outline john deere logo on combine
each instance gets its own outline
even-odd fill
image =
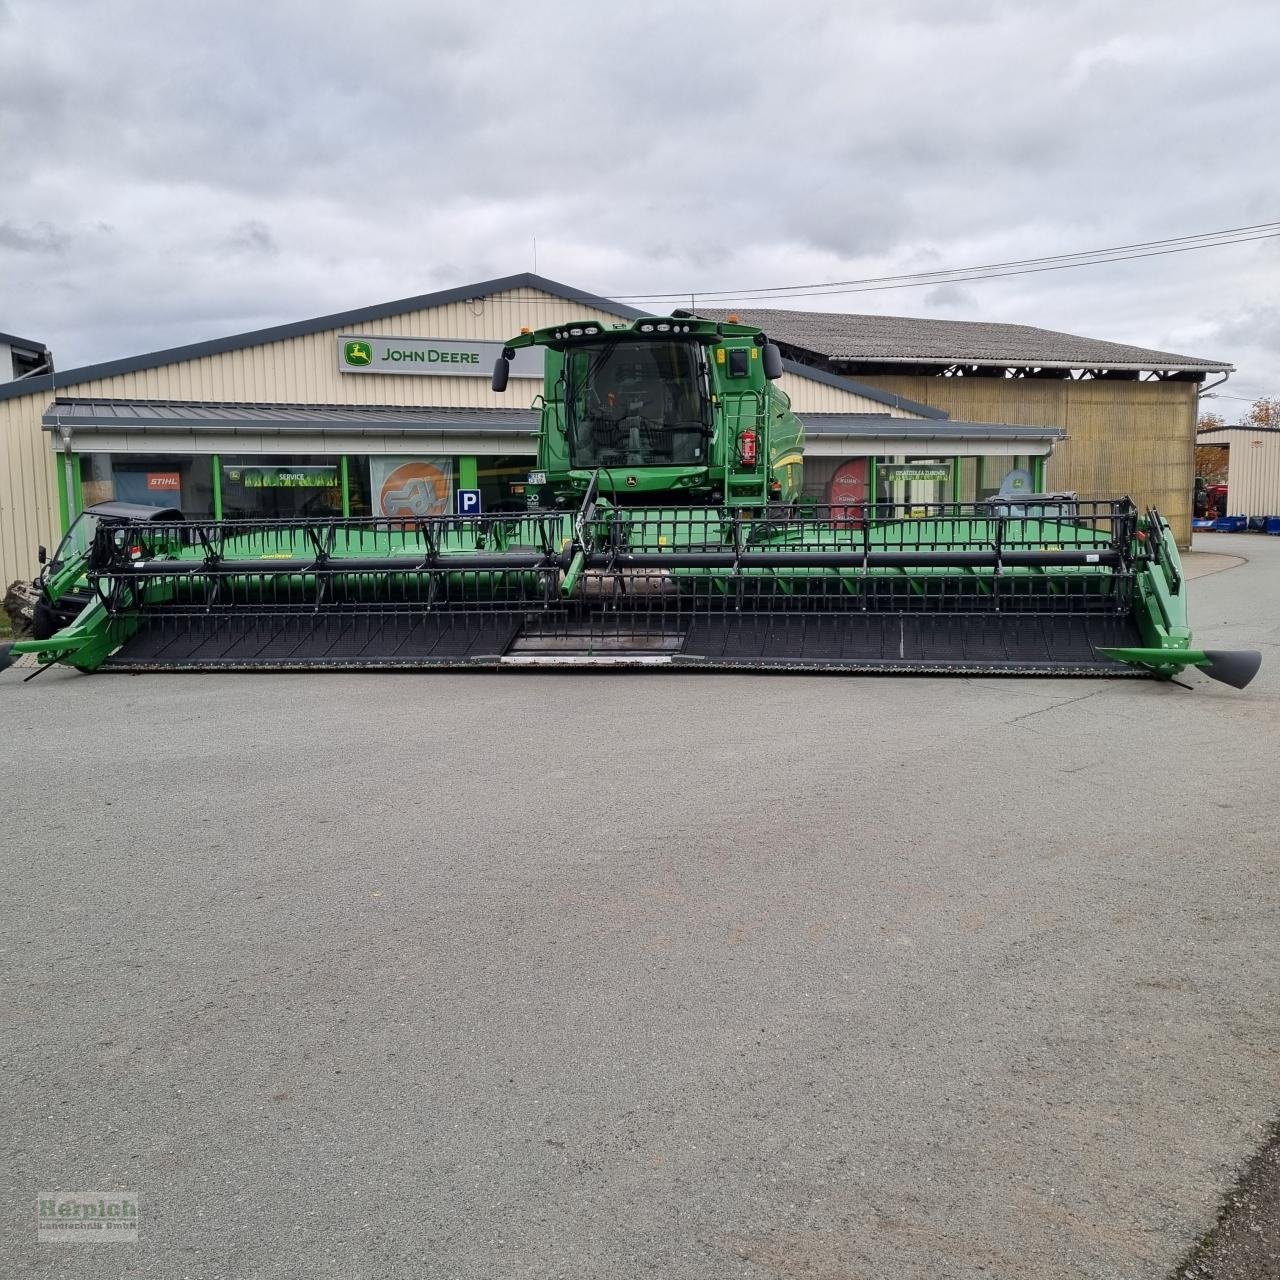
[[[372,364],[372,350],[369,343],[362,341],[350,341],[345,344],[344,353],[346,362],[351,365],[364,366]]]

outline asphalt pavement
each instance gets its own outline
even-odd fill
[[[1220,1201],[1280,1111],[1280,802],[1280,539],[1216,536],[1196,546],[1249,560],[1196,578],[1190,589],[1198,643],[1263,649],[1262,674],[1242,693],[1189,674],[1190,690],[1159,682],[638,674],[103,676],[0,674],[3,1138],[0,1272],[31,1277],[629,1277],[878,1280],[1165,1276],[1213,1222]],[[41,1192],[133,1191],[141,1219],[137,1243],[39,1243],[34,1204]]]

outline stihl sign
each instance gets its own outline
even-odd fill
[[[175,492],[180,491],[181,487],[180,473],[174,472],[163,472],[159,473],[147,473],[147,490],[152,491],[158,491]]]

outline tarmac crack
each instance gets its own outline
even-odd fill
[[[1015,725],[1040,715],[1081,702],[1100,695],[1106,690],[1098,689],[1077,697],[1055,702],[1048,706],[1035,709],[1005,720],[1005,725]]]

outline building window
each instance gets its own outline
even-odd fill
[[[79,455],[80,498],[84,508],[109,500],[149,506],[179,508],[187,518],[209,518],[214,515],[212,458],[206,455],[181,456],[125,453],[83,453]]]
[[[397,516],[420,517],[448,514],[453,510],[453,494],[459,486],[458,458],[439,455],[368,455],[352,454],[347,457],[348,492],[351,516]]]
[[[520,511],[526,509],[528,504],[528,479],[530,472],[536,465],[536,458],[528,456],[482,456],[475,458],[477,487],[481,490],[482,511],[487,512]]]
[[[924,458],[898,456],[877,459],[875,471],[877,503],[909,508],[909,515],[926,515],[930,505],[950,502],[952,498],[953,470],[955,459],[934,457]]]
[[[228,519],[251,518],[283,519],[296,517],[341,516],[343,512],[343,496],[340,458],[328,456],[296,455],[224,458],[221,464],[221,492],[223,517]]]
[[[849,460],[841,457],[806,455],[803,462],[803,495],[816,503],[823,504],[829,501],[828,496],[832,479],[840,467]]]
[[[1031,492],[1035,489],[1033,459],[1028,455],[984,455],[978,459],[976,496],[979,501],[995,496],[1003,489],[1014,494]]]

